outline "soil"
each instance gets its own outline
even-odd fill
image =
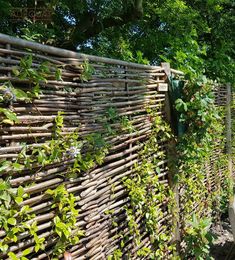
[[[226,218],[222,220],[222,221],[212,228],[212,232],[216,237],[214,242],[211,248],[211,256],[216,260],[235,260],[235,244],[233,238],[233,236],[230,223],[228,218]]]

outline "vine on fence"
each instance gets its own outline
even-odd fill
[[[140,249],[136,252],[138,256],[147,256],[151,259],[163,259],[169,251],[174,253],[175,249],[175,245],[171,244],[172,236],[172,229],[168,227],[159,224],[159,219],[164,217],[164,213],[172,214],[174,199],[173,193],[169,187],[165,185],[165,181],[161,179],[162,172],[159,166],[161,161],[166,159],[166,153],[160,149],[159,142],[166,143],[172,136],[169,126],[158,116],[154,110],[147,108],[147,112],[152,119],[152,131],[148,139],[139,153],[140,163],[138,163],[133,167],[131,176],[124,179],[124,185],[127,189],[131,203],[130,207],[126,208],[127,219],[130,232],[134,239],[134,243]],[[142,236],[138,222],[139,217],[140,218],[146,231],[150,236],[151,248],[146,247],[145,245],[141,244],[141,238]]]
[[[47,78],[54,70],[54,76],[56,80],[61,80],[61,69],[57,67],[51,65],[52,71],[49,68],[50,62],[44,62],[38,65],[33,64],[33,59],[32,55],[29,55],[24,58],[22,58],[18,67],[13,67],[12,71],[15,76],[19,79],[28,83],[29,89],[22,90],[22,88],[18,88],[14,86],[10,80],[3,82],[0,86],[0,101],[6,108],[0,107],[0,114],[2,114],[6,117],[0,123],[13,125],[15,123],[19,123],[16,114],[12,111],[11,107],[13,106],[14,102],[24,101],[25,102],[32,102],[34,98],[38,98],[41,90],[39,85],[47,82]]]
[[[76,199],[73,194],[70,193],[69,194],[64,185],[61,185],[53,190],[49,189],[44,193],[51,196],[53,200],[53,203],[51,207],[55,212],[55,217],[53,218],[54,228],[54,232],[57,236],[56,240],[56,244],[53,249],[53,255],[58,256],[65,252],[66,248],[76,244],[78,244],[80,237],[84,235],[84,234],[76,225],[78,215],[78,211],[76,208]]]
[[[23,233],[28,234],[33,238],[35,243],[33,251],[44,250],[45,246],[45,238],[37,234],[38,229],[36,221],[32,220],[36,217],[28,205],[22,206],[23,200],[29,198],[29,195],[25,193],[23,187],[12,188],[10,184],[11,174],[27,169],[31,169],[36,165],[43,167],[49,164],[54,163],[62,159],[66,156],[65,151],[69,146],[74,145],[75,133],[71,136],[62,137],[61,132],[63,125],[63,118],[59,112],[55,120],[55,136],[57,140],[53,139],[38,148],[28,149],[25,145],[15,161],[1,161],[0,172],[8,175],[6,180],[1,179],[0,184],[0,207],[2,213],[0,219],[0,226],[3,238],[0,243],[0,251],[6,253],[9,249],[9,243],[18,241],[18,236]],[[20,80],[26,80],[29,84],[30,90],[23,90],[13,86],[10,81],[4,82],[0,87],[0,101],[5,107],[0,108],[0,112],[7,118],[2,119],[1,123],[6,124],[11,124],[18,123],[17,115],[12,110],[14,103],[19,101],[32,102],[33,98],[38,98],[40,93],[40,84],[47,82],[46,78],[51,72],[47,63],[40,64],[37,68],[33,68],[32,55],[25,58],[21,59],[19,67],[13,68],[13,72]],[[75,225],[78,212],[75,208],[75,199],[72,194],[68,194],[66,190],[63,186],[59,186],[56,190],[49,190],[45,193],[53,197],[56,203],[52,205],[52,210],[56,211],[57,215],[54,219],[55,232],[58,236],[56,245],[54,249],[54,255],[58,255],[62,253],[63,249],[69,244],[77,243],[79,238],[82,234]],[[7,254],[12,260],[19,259],[24,260],[29,258],[25,257],[33,252],[29,247],[19,255],[11,251]],[[54,68],[56,80],[61,80],[61,69]]]
[[[180,113],[180,119],[186,126],[187,130],[185,134],[179,138],[177,147],[179,159],[179,173],[176,177],[180,187],[184,187],[184,192],[181,196],[181,203],[183,204],[181,220],[184,225],[182,236],[187,244],[182,253],[187,259],[191,257],[196,257],[196,259],[205,259],[209,253],[208,248],[213,239],[208,231],[212,220],[204,217],[212,215],[212,209],[216,210],[220,210],[223,205],[228,203],[229,193],[228,184],[229,178],[227,169],[227,160],[226,155],[219,153],[220,162],[213,162],[213,158],[214,153],[218,153],[224,149],[223,109],[215,106],[213,94],[213,82],[208,81],[205,77],[202,77],[190,82],[184,87],[184,91],[182,99],[176,100],[176,108]],[[219,176],[219,168],[224,169],[220,178],[216,180],[215,186],[219,190],[211,191],[211,185],[206,166],[212,162],[214,167],[215,176]],[[192,212],[195,213],[192,220]],[[206,180],[210,182],[205,183]],[[196,203],[196,210],[194,208]]]

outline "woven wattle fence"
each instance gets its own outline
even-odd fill
[[[48,259],[52,252],[52,247],[57,242],[53,239],[52,228],[55,214],[51,206],[51,201],[44,193],[49,189],[54,189],[63,183],[68,191],[77,198],[76,207],[79,211],[76,225],[85,233],[79,243],[69,249],[75,259],[105,259],[117,249],[120,241],[116,234],[121,231],[128,235],[128,228],[124,208],[129,202],[126,191],[122,184],[123,177],[131,175],[134,164],[140,163],[138,154],[143,144],[151,133],[151,121],[146,111],[147,107],[155,110],[159,116],[164,117],[165,92],[161,92],[161,87],[166,88],[167,78],[164,69],[160,66],[150,66],[91,56],[29,42],[4,35],[0,35],[0,81],[5,82],[10,80],[13,85],[26,91],[30,89],[30,82],[18,78],[12,73],[12,69],[19,66],[21,59],[29,55],[33,58],[32,68],[36,68],[43,62],[47,61],[52,69],[56,67],[61,68],[62,81],[57,81],[53,73],[47,77],[47,81],[40,83],[41,94],[30,103],[15,101],[11,109],[17,114],[19,122],[13,126],[0,125],[1,136],[0,161],[15,161],[23,147],[38,147],[52,138],[53,134],[54,121],[59,111],[63,111],[64,125],[62,131],[62,136],[78,130],[79,136],[86,136],[102,129],[98,119],[110,108],[114,108],[120,116],[127,116],[136,131],[130,133],[126,132],[108,140],[110,148],[103,163],[95,166],[87,172],[82,172],[75,178],[69,178],[69,170],[72,163],[71,160],[64,160],[42,167],[37,166],[11,174],[10,183],[12,187],[16,188],[21,185],[29,197],[22,202],[21,206],[29,205],[35,215],[39,236],[45,238],[45,250],[34,253],[34,240],[27,231],[17,237],[17,242],[9,244],[9,250],[15,253],[19,257],[26,248],[30,249],[30,259]],[[167,160],[165,159],[159,163],[160,171],[159,179],[167,188],[169,184],[168,179]],[[88,62],[93,69],[89,79],[85,81],[81,80],[84,62]],[[159,222],[163,224],[171,223],[171,216],[166,213],[159,217]],[[137,248],[133,247],[130,235],[130,240],[126,246],[131,253],[134,260],[136,255]],[[143,234],[143,241],[141,246],[150,246],[148,234]],[[166,147],[164,143],[159,140],[160,150],[165,151]],[[2,171],[1,178],[7,179],[9,173]],[[2,253],[0,259],[8,259],[7,253]],[[115,217],[117,224],[114,228],[112,222]],[[4,231],[0,231],[0,236],[4,238]],[[166,232],[164,228],[158,232]],[[171,73],[178,74],[173,69]],[[107,210],[113,213],[107,215]]]
[[[24,187],[24,192],[29,195],[20,203],[20,207],[30,205],[31,213],[35,214],[33,221],[37,223],[38,228],[37,233],[40,238],[45,238],[45,249],[35,252],[35,240],[27,231],[17,235],[17,241],[8,243],[9,247],[6,253],[0,253],[0,259],[9,259],[7,252],[14,252],[19,259],[25,249],[29,249],[28,259],[51,259],[53,248],[57,241],[53,233],[55,210],[51,209],[52,199],[45,193],[49,189],[54,190],[63,183],[68,192],[73,194],[76,199],[75,206],[78,211],[76,226],[85,233],[78,243],[66,249],[71,252],[74,259],[107,259],[114,251],[120,247],[120,234],[126,237],[123,252],[127,259],[148,259],[148,256],[138,256],[137,251],[143,247],[151,249],[150,236],[145,230],[141,229],[142,219],[137,223],[141,231],[141,243],[136,246],[129,228],[125,209],[131,206],[127,191],[123,184],[123,178],[132,176],[134,165],[143,163],[139,155],[144,143],[148,140],[152,130],[152,121],[146,109],[154,110],[162,119],[169,118],[169,103],[166,103],[167,97],[167,75],[172,74],[181,75],[181,72],[160,66],[149,66],[82,54],[39,44],[0,34],[0,84],[9,81],[16,87],[26,91],[31,89],[31,81],[14,76],[13,70],[19,68],[20,60],[30,55],[33,59],[32,68],[38,68],[43,62],[47,61],[50,71],[46,81],[40,82],[40,94],[30,102],[16,101],[10,105],[10,109],[17,114],[19,122],[12,126],[5,124],[0,124],[0,162],[10,161],[15,162],[22,150],[39,147],[48,141],[54,138],[55,119],[59,111],[63,111],[64,122],[61,134],[63,136],[76,132],[79,136],[84,137],[103,131],[102,119],[109,109],[115,110],[120,117],[127,118],[134,130],[120,132],[115,136],[106,137],[109,147],[108,152],[100,165],[96,164],[86,171],[82,171],[74,177],[70,173],[73,160],[66,156],[59,161],[45,166],[33,165],[22,170],[10,173],[4,170],[0,172],[2,180],[8,180],[12,188]],[[168,199],[159,205],[163,214],[159,214],[159,234],[169,233],[172,228],[174,218],[167,207]],[[205,184],[209,193],[220,186],[220,173],[214,177],[213,162],[217,160],[221,151],[217,151],[207,166],[208,175]],[[166,156],[158,162],[159,168],[158,173],[159,182],[168,190],[170,186],[171,178],[168,168],[168,160]],[[167,155],[167,144],[159,138],[158,143],[159,149],[163,154]],[[55,68],[61,68],[61,80],[55,80]],[[89,77],[84,79],[85,64],[89,64],[90,71]],[[111,122],[112,130],[119,130],[118,122]],[[164,251],[165,259],[171,259],[171,251]],[[5,234],[4,230],[0,230],[0,238],[4,239]],[[198,209],[196,204],[192,211]],[[176,233],[172,232],[172,240]],[[63,258],[62,253],[59,258]]]

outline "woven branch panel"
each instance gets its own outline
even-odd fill
[[[214,88],[215,104],[218,106],[225,106],[227,103],[227,89],[226,85],[215,85]]]
[[[126,190],[122,183],[123,178],[131,175],[134,164],[141,164],[140,151],[151,133],[151,119],[147,113],[146,108],[154,110],[160,117],[164,117],[165,92],[158,92],[159,84],[166,83],[166,76],[162,67],[154,67],[83,55],[63,50],[47,48],[41,45],[33,44],[13,38],[8,42],[8,38],[0,38],[0,77],[1,85],[10,80],[12,85],[25,91],[30,91],[32,87],[32,81],[14,76],[13,69],[19,69],[20,60],[30,55],[33,57],[32,69],[37,69],[44,61],[48,62],[50,70],[47,80],[39,83],[40,89],[40,94],[30,102],[17,101],[9,105],[11,110],[16,113],[19,122],[11,126],[4,124],[0,125],[0,160],[15,162],[24,148],[27,152],[39,147],[54,138],[55,119],[59,111],[63,111],[64,122],[61,135],[65,136],[76,131],[81,138],[95,133],[105,131],[101,121],[108,109],[115,109],[119,116],[126,116],[135,130],[130,132],[124,130],[116,136],[110,136],[105,139],[109,145],[109,151],[101,165],[95,164],[88,170],[71,177],[71,167],[75,160],[67,157],[48,165],[33,164],[22,170],[9,172],[2,170],[1,178],[9,181],[12,188],[24,187],[24,192],[29,195],[20,204],[20,208],[29,205],[35,217],[26,223],[30,224],[37,222],[37,233],[40,238],[45,238],[45,249],[35,252],[35,241],[33,236],[25,229],[23,233],[17,233],[16,242],[8,241],[9,248],[6,253],[1,253],[0,259],[9,259],[7,252],[14,252],[19,259],[25,249],[29,249],[27,257],[31,259],[48,259],[52,257],[53,249],[58,239],[54,232],[54,227],[55,210],[51,207],[53,203],[46,191],[55,189],[63,183],[67,191],[75,196],[75,208],[79,210],[76,226],[85,233],[78,243],[67,248],[72,254],[73,259],[107,259],[120,244],[120,232],[127,237],[123,251],[132,259],[149,258],[137,256],[137,251],[144,246],[151,249],[150,236],[141,228],[141,244],[137,248],[129,231],[127,218],[124,208],[130,206]],[[159,234],[170,231],[171,226],[171,215],[167,207],[167,200],[159,205],[163,214],[159,216]],[[159,181],[167,190],[169,186],[167,164],[166,158],[159,160]],[[86,62],[93,68],[89,79],[81,80],[81,76],[84,72],[84,66]],[[166,152],[166,143],[159,138],[159,151]],[[61,68],[61,80],[55,80],[55,67]],[[111,122],[112,129],[119,131],[116,122]],[[0,236],[3,240],[6,232],[1,229]],[[143,221],[140,217],[137,225],[141,227]],[[170,256],[170,252],[165,252],[166,259]]]

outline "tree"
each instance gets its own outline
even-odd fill
[[[78,49],[82,52],[140,62],[146,62],[145,56],[152,65],[165,60],[171,62],[171,66],[183,70],[190,76],[195,76],[203,73],[211,78],[234,83],[235,79],[234,51],[235,39],[235,3],[231,0],[167,0],[163,1],[155,0],[58,0],[51,1],[47,0],[37,0],[37,8],[51,9],[52,17],[51,21],[42,22],[32,17],[25,16],[21,21],[12,21],[11,16],[12,10],[18,6],[25,8],[35,7],[35,1],[17,0],[0,1],[2,7],[0,30],[11,35],[19,35],[25,38],[74,50]]]

